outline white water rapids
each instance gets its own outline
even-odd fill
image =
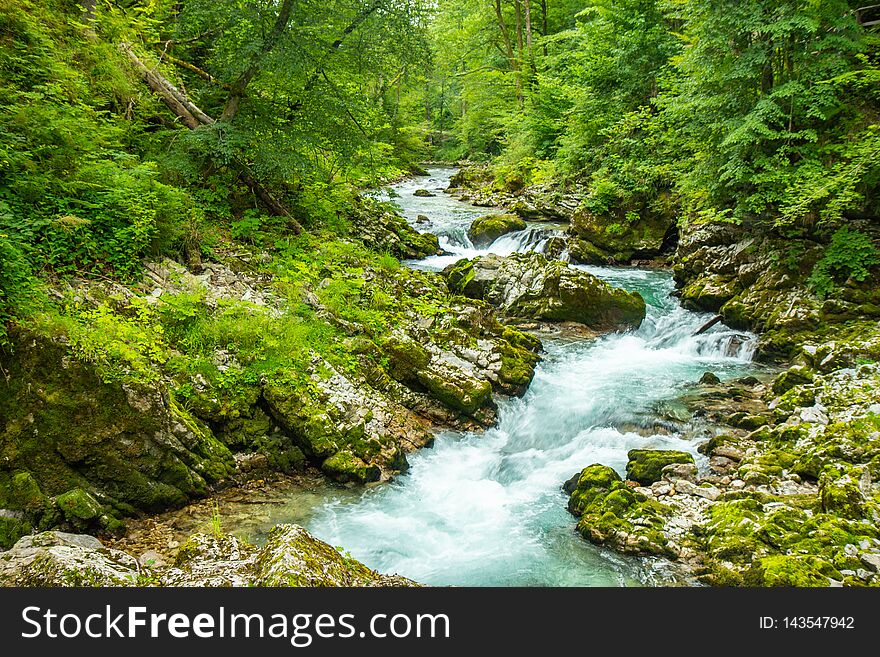
[[[614,285],[641,292],[648,305],[647,319],[636,332],[610,334],[593,341],[545,340],[546,354],[525,397],[500,401],[498,425],[479,435],[449,431],[439,434],[434,447],[410,455],[411,470],[390,483],[359,491],[328,487],[309,513],[285,515],[283,509],[272,514],[271,522],[295,519],[330,544],[344,546],[354,557],[383,572],[395,572],[433,585],[633,585],[662,582],[666,575],[655,561],[624,558],[585,542],[575,531],[576,519],[567,512],[562,483],[585,466],[600,462],[624,471],[627,451],[633,448],[672,448],[696,452],[697,439],[686,440],[667,420],[664,426],[659,408],[669,404],[708,369],[724,379],[749,373],[754,338],[718,325],[696,338],[692,334],[712,316],[683,310],[672,295],[674,285],[668,272],[618,268],[582,267]],[[465,234],[471,220],[492,210],[476,208],[442,193],[453,170],[433,167],[428,175],[396,185],[397,202],[415,227],[437,233],[448,255],[409,264],[437,270],[461,257],[540,248],[559,228],[531,223],[526,230],[502,237],[483,252],[473,248]],[[437,193],[435,197],[413,196],[418,187]],[[429,216],[429,222],[415,223],[419,214]]]

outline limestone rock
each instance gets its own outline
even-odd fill
[[[73,534],[55,531],[21,537],[10,550],[0,553],[0,586],[64,587],[83,586],[131,586],[139,584],[139,578],[145,578],[150,572],[133,557],[118,550],[106,548],[98,539],[88,535]]]
[[[523,219],[515,215],[487,215],[474,220],[468,230],[468,237],[477,248],[490,245],[498,238],[508,233],[525,229],[527,224]]]
[[[445,271],[450,288],[471,298],[484,299],[510,317],[525,318],[553,321],[569,321],[581,323],[596,329],[611,330],[638,327],[645,316],[645,303],[640,295],[615,288],[588,273],[569,267],[564,262],[549,260],[540,254],[528,253],[504,257],[489,255],[469,261],[460,261]]]

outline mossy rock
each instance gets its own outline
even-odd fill
[[[461,294],[472,299],[482,299],[486,289],[488,281],[475,278],[474,261],[466,259],[462,259],[445,269],[443,273],[446,278],[450,290],[454,293]]]
[[[842,580],[843,576],[827,561],[812,555],[775,555],[758,559],[744,575],[744,583],[748,586],[777,587],[828,587],[830,579]]]
[[[418,381],[418,373],[426,368],[430,362],[431,358],[430,352],[420,344],[407,336],[399,335],[392,335],[383,342],[382,350],[388,358],[389,364],[389,373],[397,380],[403,382],[413,382]]]
[[[825,513],[832,513],[840,517],[851,519],[859,519],[867,516],[867,501],[859,486],[858,480],[849,474],[840,475],[834,468],[826,468],[819,479],[819,493],[822,509]]]
[[[460,261],[444,271],[451,291],[476,299],[483,299],[509,317],[560,322],[576,322],[601,330],[619,330],[638,327],[645,317],[646,305],[641,295],[611,286],[606,282],[586,272],[569,267],[565,262],[547,259],[544,255],[536,253],[518,253],[507,256],[487,255],[468,261]]]
[[[568,241],[568,248],[571,261],[576,264],[595,265],[607,265],[612,258],[611,254],[601,249],[588,241],[576,238],[570,238]]]
[[[582,514],[586,506],[602,491],[607,491],[613,489],[614,485],[622,481],[618,473],[611,467],[599,464],[593,464],[583,469],[577,478],[574,489],[571,493],[568,504],[569,511],[576,515]]]
[[[103,510],[101,504],[90,494],[81,488],[77,488],[60,495],[56,499],[56,503],[68,521],[79,524],[83,521],[89,521],[93,520],[101,515]]]
[[[577,209],[571,218],[570,232],[582,241],[589,243],[602,252],[610,254],[613,259],[619,262],[626,262],[634,258],[650,258],[659,255],[666,245],[666,238],[674,226],[674,218],[666,212],[644,211],[634,220],[622,217],[618,211],[606,214],[596,214],[582,207]]]
[[[488,381],[469,376],[451,376],[453,372],[446,372],[439,370],[425,370],[419,373],[419,381],[431,395],[448,407],[472,416],[485,406],[492,406],[492,384]]]
[[[425,189],[418,189],[413,192],[413,196],[422,197],[434,197],[435,194]]]
[[[796,387],[811,383],[814,377],[814,373],[807,366],[798,365],[792,367],[778,375],[774,381],[772,387],[774,393],[781,395]]]
[[[101,369],[72,357],[63,336],[52,336],[16,327],[10,334],[15,348],[0,353],[0,365],[10,376],[0,384],[0,457],[13,473],[13,493],[4,504],[33,515],[41,526],[46,526],[39,510],[49,497],[61,496],[75,489],[94,492],[104,503],[129,510],[157,511],[181,504],[208,491],[208,484],[225,478],[235,469],[232,454],[206,426],[178,404],[169,390],[161,384],[105,377]]]
[[[632,490],[625,484],[614,469],[600,464],[594,464],[581,471],[570,497],[568,505],[569,511],[581,517],[576,528],[584,538],[596,544],[605,545],[626,553],[644,555],[661,555],[674,558],[678,555],[669,547],[668,540],[663,533],[664,519],[670,511],[667,507]]]
[[[663,468],[668,465],[678,463],[694,464],[693,456],[687,452],[671,450],[649,450],[636,449],[628,451],[628,462],[626,468],[626,478],[635,481],[642,485],[647,486],[661,479]]]
[[[474,220],[468,230],[467,234],[472,243],[478,248],[490,245],[498,238],[509,233],[526,229],[526,223],[520,216],[509,214],[501,215],[488,215]]]
[[[348,451],[339,451],[323,461],[320,469],[334,479],[341,482],[348,482],[367,483],[377,481],[381,478],[381,469],[376,465],[367,463],[357,456]]]
[[[33,529],[32,525],[26,520],[21,518],[0,515],[0,549],[9,549],[22,537],[30,533]]]

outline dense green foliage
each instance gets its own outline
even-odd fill
[[[682,215],[688,218],[756,222],[801,230],[817,227],[829,234],[852,217],[877,217],[880,155],[878,34],[858,26],[855,10],[861,3],[842,0],[724,2],[720,0],[605,0],[477,3],[472,0],[443,0],[433,31],[437,52],[434,86],[448,90],[438,105],[433,124],[446,135],[445,153],[493,161],[496,176],[502,184],[514,174],[519,183],[540,182],[550,175],[588,183],[590,193],[584,204],[591,212],[643,212],[652,198],[671,192]]]
[[[278,232],[301,225],[344,231],[357,187],[401,174],[424,155],[424,141],[400,118],[399,83],[416,75],[426,54],[424,12],[418,0],[399,2],[190,2],[97,2],[91,17],[76,0],[38,2],[2,0],[0,7],[0,325],[24,309],[37,273],[42,276],[107,276],[127,283],[138,278],[143,256],[166,254],[194,261],[226,238],[261,244],[265,231]],[[195,127],[146,81],[137,61],[182,95],[193,115],[208,117]]]
[[[863,222],[877,222],[880,175],[880,64],[877,33],[858,25],[854,2],[839,0],[729,3],[718,0],[477,0],[377,0],[224,2],[159,0],[0,2],[0,324],[34,303],[37,278],[77,275],[136,281],[143,256],[168,255],[194,263],[228,240],[271,247],[276,234],[320,228],[343,234],[356,204],[353,190],[403,174],[424,157],[489,159],[498,185],[514,191],[530,184],[584,183],[582,210],[620,232],[651,214],[771,226],[830,245],[810,281],[820,297],[849,277],[862,281],[878,257]]]

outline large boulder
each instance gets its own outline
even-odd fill
[[[603,261],[627,262],[633,259],[657,257],[667,248],[674,237],[674,223],[668,215],[647,213],[632,220],[619,220],[606,216],[599,216],[583,208],[579,208],[572,216],[569,232],[574,237],[572,254],[578,261],[587,264],[597,264]]]
[[[478,218],[470,225],[467,235],[475,247],[483,247],[491,244],[500,237],[508,233],[525,229],[527,224],[521,217],[509,214],[494,214]]]
[[[223,534],[196,534],[182,545],[173,563],[167,566],[161,563],[145,566],[132,556],[120,550],[106,547],[96,537],[54,531],[23,537],[10,550],[0,553],[0,586],[65,587],[95,587],[148,585],[161,586],[223,587],[342,586],[346,587],[399,586],[418,586],[415,582],[399,576],[380,574],[333,547],[313,537],[302,527],[287,524],[274,527],[262,548]]]
[[[607,546],[628,554],[676,556],[664,531],[664,520],[671,509],[639,492],[631,490],[615,471],[607,465],[595,464],[585,468],[578,477],[570,496],[568,507],[570,512],[580,518],[576,529],[586,539],[595,544]]]
[[[137,510],[154,511],[181,504],[208,491],[210,484],[231,475],[234,465],[232,454],[207,428],[180,405],[162,382],[119,381],[104,376],[97,366],[71,358],[65,341],[16,328],[12,333],[16,347],[10,352],[0,352],[0,367],[8,376],[0,382],[0,524],[0,546],[7,547],[33,528],[66,525],[81,531],[118,529],[120,516]]]
[[[577,322],[599,330],[614,330],[638,327],[645,316],[646,304],[639,294],[612,287],[591,274],[569,267],[565,262],[549,260],[541,254],[525,253],[506,256],[489,255],[471,260],[460,261],[445,271],[450,289],[471,298],[483,299],[500,310],[509,317],[554,321],[566,321]]]
[[[332,587],[418,586],[415,582],[399,576],[380,574],[313,536],[300,526],[282,523],[272,529],[264,546],[259,548],[228,535],[196,534],[181,547],[172,567],[157,575],[158,582],[164,586],[218,587],[287,587],[291,586]]]
[[[0,586],[60,587],[105,586],[132,586],[138,584],[142,569],[135,558],[119,550],[106,548],[97,538],[87,535],[51,531],[20,538],[10,550],[0,553]]]

